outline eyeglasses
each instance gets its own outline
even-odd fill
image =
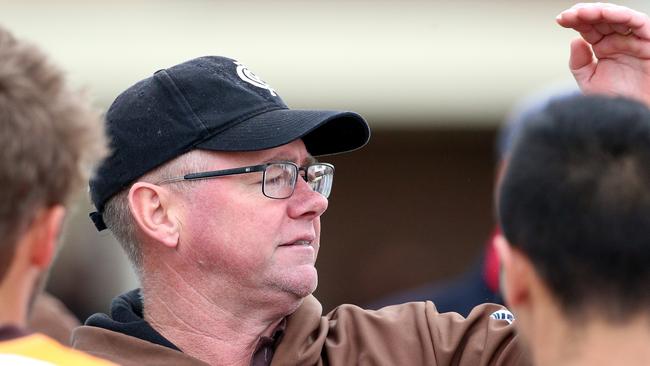
[[[312,189],[327,198],[330,195],[333,181],[334,166],[326,163],[315,163],[300,167],[292,162],[273,162],[273,163],[221,170],[187,174],[181,177],[165,179],[156,183],[161,184],[185,181],[208,179],[216,178],[225,176],[258,172],[263,172],[262,185],[262,193],[267,197],[274,199],[284,199],[288,198],[293,194],[299,173]]]

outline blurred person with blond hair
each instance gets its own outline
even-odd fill
[[[23,365],[106,365],[113,364],[64,346],[43,334],[30,332],[27,327],[30,311],[47,278],[48,270],[57,250],[59,237],[67,207],[90,173],[93,166],[106,152],[101,119],[80,94],[69,90],[61,73],[38,48],[14,38],[7,30],[0,28],[0,187],[0,235],[3,239],[0,249],[0,364]]]

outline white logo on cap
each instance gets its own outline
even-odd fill
[[[264,81],[242,64],[238,62],[234,62],[237,66],[236,70],[237,74],[242,80],[255,86],[261,88],[268,90],[272,96],[277,96],[275,90],[268,84]]]

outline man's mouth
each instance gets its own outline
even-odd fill
[[[293,242],[280,245],[281,246],[311,246],[312,242],[311,240],[298,240]]]

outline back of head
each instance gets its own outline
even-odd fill
[[[509,157],[512,148],[520,133],[531,119],[530,117],[544,109],[550,103],[572,97],[581,94],[580,90],[573,84],[551,84],[529,94],[517,101],[507,115],[503,123],[498,132],[495,149],[497,156],[497,161],[503,161]]]
[[[508,241],[528,256],[537,271],[569,318],[576,319],[582,314],[596,314],[611,320],[622,320],[646,310],[650,301],[650,178],[650,111],[642,104],[625,99],[600,96],[576,96],[551,103],[539,113],[531,115],[515,146],[500,188],[498,207],[502,228]]]
[[[14,248],[21,234],[28,228],[36,213],[41,208],[67,203],[75,191],[83,185],[93,164],[101,157],[105,149],[101,120],[96,112],[92,111],[82,96],[67,89],[61,72],[50,63],[46,56],[35,47],[15,39],[9,32],[0,27],[0,187],[0,235],[3,239],[0,245],[0,280],[4,274],[13,256]]]

